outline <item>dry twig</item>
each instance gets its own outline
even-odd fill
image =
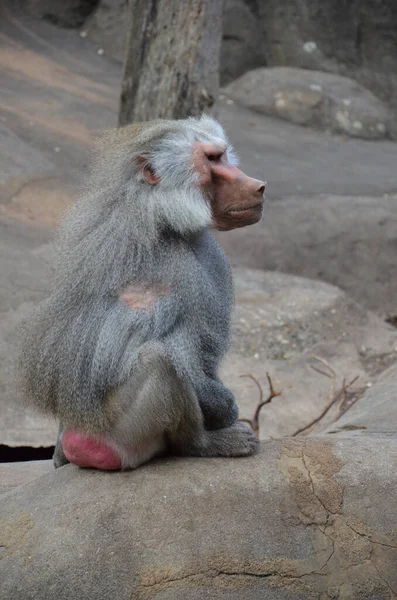
[[[239,376],[249,378],[255,383],[259,390],[259,401],[253,417],[252,419],[239,419],[240,422],[245,422],[249,424],[257,436],[259,436],[259,417],[261,409],[272,401],[272,399],[282,394],[282,390],[278,391],[275,390],[270,376],[267,372],[266,374],[269,386],[270,393],[266,400],[263,400],[263,390],[260,384],[254,376],[250,374],[246,374]]]
[[[328,401],[326,406],[319,416],[312,420],[309,424],[302,427],[293,433],[292,438],[306,431],[321,421],[331,408],[339,401],[344,398],[346,391],[358,380],[358,375],[348,383],[346,383],[346,379],[344,379],[340,390],[335,394],[335,386],[336,374],[333,368],[321,357],[313,355],[313,358],[324,365],[330,372],[326,372],[312,365],[313,370],[331,379],[330,389],[328,396]]]

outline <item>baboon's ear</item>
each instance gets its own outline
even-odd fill
[[[151,185],[155,185],[160,181],[160,177],[155,173],[153,168],[149,161],[149,157],[145,155],[138,155],[136,158],[136,163],[144,178],[147,183]]]

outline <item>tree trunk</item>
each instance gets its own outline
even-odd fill
[[[222,0],[131,0],[129,9],[131,16],[131,22],[128,33],[120,105],[119,124],[123,125],[131,122],[162,118],[175,119],[199,114],[210,110],[217,96],[219,87],[219,59],[222,34]]]

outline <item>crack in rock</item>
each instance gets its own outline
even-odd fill
[[[356,521],[343,514],[343,486],[334,478],[344,464],[332,453],[332,443],[321,440],[305,440],[303,443],[299,441],[285,442],[280,459],[280,468],[290,481],[294,498],[298,512],[298,523],[314,528],[313,544],[317,551],[317,557],[323,549],[323,544],[318,537],[319,534],[326,537],[331,547],[328,557],[318,571],[313,571],[305,579],[313,585],[315,590],[322,594],[327,594],[327,589],[337,590],[337,596],[330,596],[346,599],[361,598],[361,589],[380,598],[395,598],[396,591],[375,562],[373,544],[378,548],[376,560],[383,564],[387,558],[384,553],[396,550],[396,546],[385,534],[373,531],[364,523]],[[318,580],[318,575],[326,576]]]

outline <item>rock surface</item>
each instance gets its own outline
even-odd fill
[[[333,440],[313,438],[262,443],[261,454],[247,459],[163,459],[132,472],[108,473],[81,470],[69,465],[0,496],[1,597],[5,599],[68,600],[72,597],[90,599],[115,597],[119,600],[179,600],[224,599],[319,600],[325,597],[343,600],[392,599],[397,591],[397,533],[394,507],[397,501],[396,459],[397,447],[395,441],[385,439]]]
[[[109,473],[83,469],[70,465],[54,471],[48,461],[34,464],[9,464],[0,467],[2,487],[0,498],[0,597],[6,599],[66,600],[73,596],[86,599],[116,597],[120,600],[183,600],[220,599],[321,600],[326,597],[342,600],[392,600],[397,595],[397,533],[395,515],[397,496],[397,478],[394,466],[397,459],[397,371],[394,367],[333,425],[340,433],[262,442],[260,454],[246,459],[176,459],[165,456],[134,471]],[[356,425],[358,416],[365,420],[367,427]]]
[[[268,115],[275,116],[302,125],[315,127],[365,139],[379,139],[391,136],[390,115],[384,104],[370,92],[349,78],[316,71],[284,67],[262,68],[249,71],[226,87],[225,93],[246,107]]]
[[[397,218],[397,194],[386,194],[381,197],[326,195],[296,195],[277,201],[270,200],[265,208],[263,222],[251,228],[249,237],[240,230],[217,235],[234,265],[282,271],[311,278],[322,279],[342,288],[358,302],[384,316],[396,314],[395,297],[397,290],[396,236]]]
[[[48,288],[48,262],[51,252],[51,228],[59,222],[60,215],[71,204],[76,183],[83,176],[94,134],[100,129],[115,126],[120,78],[119,70],[110,68],[103,78],[104,60],[88,40],[82,38],[74,31],[62,30],[42,21],[32,21],[18,11],[15,4],[2,3],[0,9],[1,42],[0,47],[1,82],[0,123],[0,392],[0,444],[11,446],[53,446],[57,427],[54,422],[40,416],[23,405],[16,385],[15,360],[16,328],[21,319],[27,317],[35,304],[43,298]]]
[[[31,15],[37,18],[41,18],[56,25],[67,28],[72,28],[80,26],[96,6],[98,0],[17,0],[21,5],[21,7]]]
[[[36,479],[47,473],[51,473],[55,470],[51,460],[47,460],[45,461],[15,462],[13,463],[0,463],[0,494],[7,492],[14,488],[18,487]]]
[[[263,40],[262,30],[257,18],[248,4],[239,0],[225,0],[224,4],[223,23],[223,37],[221,49],[220,66],[220,76],[222,85],[227,84],[249,70],[266,64],[265,50]]]
[[[27,232],[21,224],[3,220],[0,223],[0,253],[2,264],[0,271],[0,287],[1,291],[0,302],[0,444],[11,446],[29,446],[33,447],[54,445],[56,429],[55,423],[38,415],[35,411],[27,409],[23,403],[17,384],[17,377],[15,369],[16,359],[16,346],[18,326],[21,320],[28,317],[35,304],[43,298],[48,288],[48,234],[44,231]]]
[[[373,384],[379,374],[397,360],[397,331],[373,314],[368,312],[337,288],[321,282],[283,274],[246,269],[235,269],[236,304],[232,353],[228,355],[221,370],[224,381],[235,392],[240,408],[240,417],[252,418],[258,401],[258,391],[253,382],[242,376],[248,374],[253,375],[263,388],[264,398],[268,393],[266,371],[270,374],[279,389],[283,390],[282,395],[262,410],[260,421],[262,438],[291,436],[298,428],[305,426],[321,413],[329,401],[330,380],[312,369],[313,365],[327,371],[319,362],[313,359],[314,355],[326,360],[336,373],[335,393],[341,388],[344,377],[349,381],[355,377],[359,378],[350,391],[356,396],[362,395],[367,386]],[[335,419],[337,412],[332,410],[323,424]]]
[[[129,21],[128,0],[101,0],[95,9],[85,22],[81,31],[97,44],[100,49],[104,50],[107,54],[120,61],[123,61],[124,57],[128,23]]]
[[[395,33],[397,26],[397,6],[394,0],[354,0],[343,3],[337,3],[333,0],[260,0],[256,4],[247,0],[243,3],[251,6],[258,23],[262,24],[263,40],[268,66],[291,66],[331,72],[352,77],[388,103],[396,117],[397,81],[397,47],[395,41]]]
[[[397,366],[393,366],[382,374],[375,386],[371,387],[362,398],[334,423],[323,429],[323,433],[339,437],[361,437],[365,436],[378,437],[397,437]]]
[[[370,90],[390,107],[394,115],[394,128],[397,122],[396,100],[397,96],[397,47],[395,43],[395,33],[397,25],[397,11],[395,0],[354,0],[342,4],[329,0],[288,0],[281,2],[277,0],[233,0],[234,11],[225,4],[225,16],[229,12],[224,33],[224,47],[228,42],[230,31],[236,41],[228,46],[228,59],[222,80],[226,83],[252,68],[251,59],[258,57],[262,62],[256,66],[287,66],[328,72],[353,78]],[[252,53],[239,39],[239,31],[244,32],[246,39],[261,38]],[[241,10],[249,11],[244,23],[240,28]]]
[[[395,128],[397,121],[396,105],[397,91],[397,50],[395,42],[395,32],[397,24],[397,13],[395,0],[354,0],[339,6],[332,0],[288,0],[281,3],[277,0],[227,0],[224,5],[224,28],[221,64],[221,81],[226,84],[254,67],[265,66],[289,66],[324,71],[351,77],[372,91],[389,105],[394,114]],[[22,3],[23,10],[64,27],[81,27],[107,53],[118,60],[122,61],[128,11],[126,0],[28,0]]]

